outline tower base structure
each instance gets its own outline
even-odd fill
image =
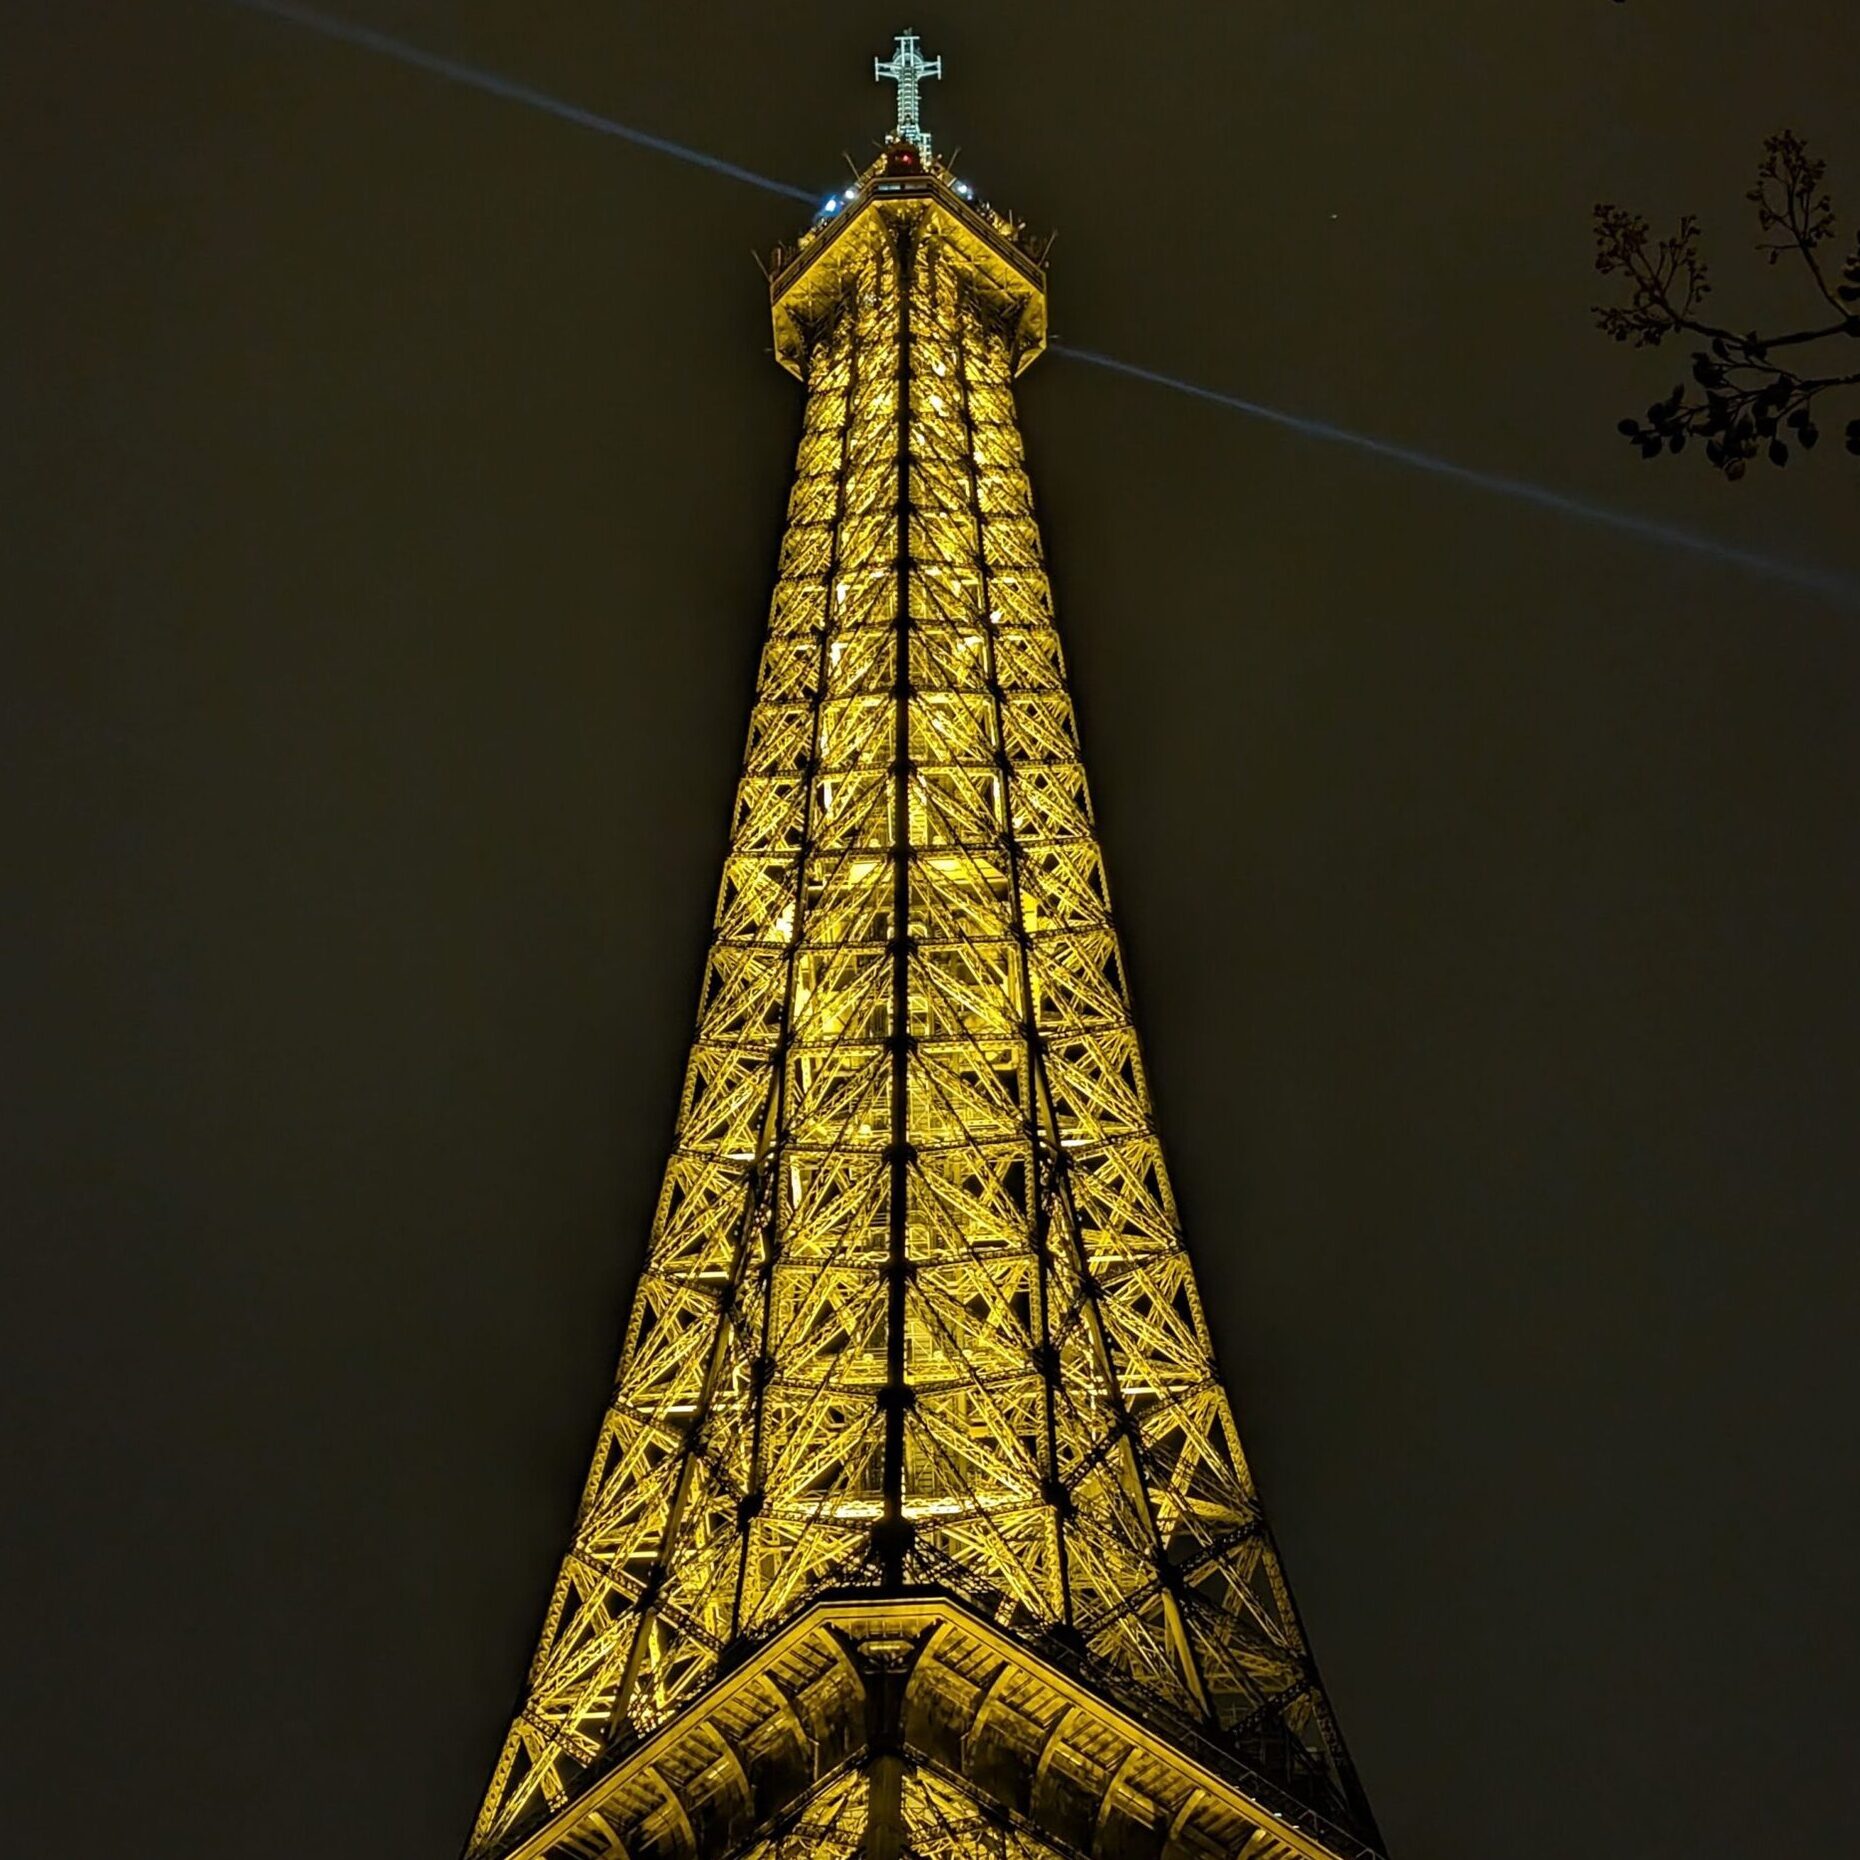
[[[677,1719],[584,1778],[574,1796],[511,1850],[511,1860],[909,1860],[919,1856],[1076,1857],[1093,1860],[1377,1860],[1376,1850],[1327,1823],[1187,1724],[1158,1726],[1153,1702],[1119,1704],[1117,1681],[1061,1642],[1034,1648],[955,1594],[928,1590],[881,1600],[867,1591],[824,1597],[780,1634],[740,1659]]]

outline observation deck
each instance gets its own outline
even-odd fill
[[[1047,335],[1045,252],[1051,240],[1030,234],[1024,224],[986,203],[939,158],[924,155],[910,140],[889,139],[879,157],[839,193],[829,197],[798,242],[774,248],[769,266],[775,358],[783,368],[803,379],[810,332],[822,324],[843,298],[848,258],[859,250],[874,220],[932,221],[934,231],[966,259],[984,296],[991,300],[1011,333],[1017,375],[1044,351]]]

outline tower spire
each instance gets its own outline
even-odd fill
[[[920,53],[918,36],[908,27],[896,36],[894,56],[889,62],[874,58],[874,81],[892,80],[897,84],[898,113],[894,139],[912,143],[926,162],[931,159],[933,152],[930,136],[922,127],[919,115],[919,85],[925,78],[941,78],[941,58],[926,60]]]

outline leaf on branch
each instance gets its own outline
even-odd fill
[[[1860,235],[1856,235],[1854,250],[1843,264],[1841,274],[1842,282],[1838,288],[1838,295],[1843,302],[1860,302]]]

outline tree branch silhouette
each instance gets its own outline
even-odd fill
[[[1707,318],[1703,307],[1713,288],[1695,216],[1682,217],[1673,235],[1655,240],[1644,217],[1608,202],[1594,208],[1597,271],[1622,276],[1628,301],[1594,308],[1597,327],[1617,341],[1649,349],[1683,333],[1705,344],[1691,352],[1692,379],[1649,407],[1644,419],[1623,419],[1618,430],[1648,459],[1680,452],[1698,438],[1710,463],[1735,482],[1760,454],[1779,467],[1789,462],[1791,436],[1804,450],[1814,448],[1820,435],[1815,415],[1860,387],[1860,237],[1831,283],[1822,255],[1837,226],[1830,195],[1822,188],[1826,167],[1792,131],[1768,137],[1756,183],[1745,196],[1756,210],[1759,249],[1772,267],[1786,259],[1798,260],[1818,300],[1815,315],[1797,330],[1738,331]],[[1845,428],[1846,449],[1860,456],[1860,416]]]

